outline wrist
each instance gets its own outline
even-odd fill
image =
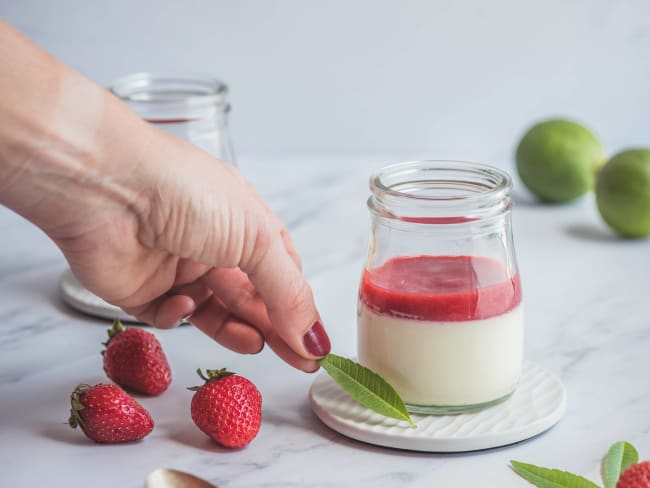
[[[142,141],[149,138],[149,127],[104,89],[59,64],[54,70],[52,88],[44,104],[37,108],[33,103],[23,105],[22,112],[14,115],[20,125],[14,132],[8,157],[3,157],[0,190],[0,201],[40,227],[48,234],[58,227],[72,225],[71,216],[77,216],[84,205],[90,211],[96,205],[115,205],[137,211],[143,204],[142,193],[135,178],[138,173],[135,169],[140,163],[139,155],[145,146]]]

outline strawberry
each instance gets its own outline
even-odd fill
[[[120,321],[116,319],[112,328],[108,330],[109,340],[104,344],[107,348],[102,352],[104,370],[109,378],[124,388],[147,395],[157,395],[165,391],[171,382],[171,371],[163,350],[158,340],[151,332],[138,328],[124,328]]]
[[[148,412],[126,392],[116,385],[110,384],[99,384],[92,386],[85,384],[79,384],[71,394],[71,413],[68,423],[73,428],[79,426],[87,437],[99,443],[114,443],[134,441],[142,439],[152,431],[154,423]]]
[[[261,410],[262,398],[260,393],[254,384],[247,379],[228,371],[224,368],[219,370],[206,370],[207,378],[199,368],[197,372],[205,382],[203,386],[188,388],[195,392],[191,402],[191,416],[196,425],[205,433],[214,440],[225,447],[232,448],[238,448],[247,445],[259,432],[262,414]]]
[[[650,488],[650,461],[644,461],[644,462],[633,464],[626,469],[621,476],[616,484],[616,488]]]

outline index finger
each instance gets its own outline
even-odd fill
[[[298,267],[288,252],[280,234],[267,235],[268,246],[258,246],[250,263],[241,263],[240,268],[246,273],[264,302],[271,322],[280,337],[300,356],[310,359],[317,359],[329,354],[331,347],[330,340],[323,326],[314,302],[312,291]],[[265,240],[262,236],[258,236],[258,244]]]

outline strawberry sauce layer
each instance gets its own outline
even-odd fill
[[[462,321],[483,319],[503,314],[515,308],[521,301],[521,289],[519,275],[509,276],[506,269],[497,261],[483,257],[461,256],[429,256],[423,255],[393,258],[377,268],[364,271],[360,291],[360,299],[369,309],[378,314],[429,321]]]

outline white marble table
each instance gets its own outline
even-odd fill
[[[650,459],[650,241],[622,241],[614,237],[599,220],[590,197],[572,206],[543,208],[521,198],[514,212],[515,236],[523,282],[527,317],[527,356],[557,373],[565,383],[569,394],[567,415],[556,427],[534,439],[513,446],[468,454],[443,455],[407,452],[376,447],[349,440],[326,428],[311,411],[306,397],[313,377],[293,370],[267,351],[255,356],[239,356],[225,350],[190,327],[158,332],[175,374],[171,389],[160,398],[142,400],[157,422],[153,434],[140,444],[97,446],[66,426],[70,391],[77,383],[104,381],[99,353],[108,323],[79,315],[62,305],[57,294],[57,279],[66,266],[57,249],[36,229],[4,209],[0,209],[0,486],[70,486],[76,481],[96,487],[141,487],[146,474],[159,466],[189,470],[224,487],[440,486],[451,487],[495,486],[520,488],[528,485],[511,472],[507,461],[514,459],[575,471],[596,479],[599,460],[611,443],[622,438],[634,443],[646,459]],[[303,258],[305,271],[313,289],[336,353],[354,356],[356,292],[366,246],[368,222],[365,206],[368,173],[386,159],[323,157],[284,161],[244,158],[241,168],[290,227]],[[264,396],[264,421],[258,438],[244,450],[230,451],[218,447],[194,427],[189,415],[190,392],[184,387],[196,384],[195,368],[226,366],[254,380]]]

